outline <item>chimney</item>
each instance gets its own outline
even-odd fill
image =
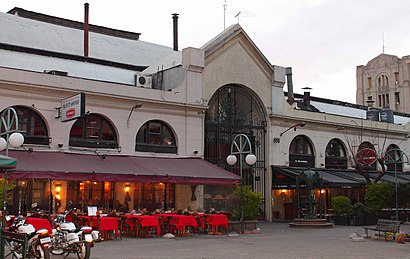
[[[87,3],[84,4],[85,11],[84,22],[84,56],[87,57],[88,57],[89,53],[89,4]]]
[[[173,49],[174,51],[178,51],[178,15],[180,14],[175,13],[173,15],[172,13],[173,23]]]
[[[307,87],[303,87],[305,88],[301,88],[305,90],[304,93],[303,102],[305,106],[305,107],[309,108],[310,106],[310,90],[313,88]]]
[[[287,67],[285,71],[286,71],[285,74],[286,74],[288,89],[288,97],[287,102],[291,105],[293,104],[295,100],[294,99],[293,87],[292,76],[292,69],[291,67]]]

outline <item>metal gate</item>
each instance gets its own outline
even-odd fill
[[[266,119],[267,115],[263,104],[255,93],[248,88],[238,85],[225,85],[216,91],[208,103],[209,107],[205,115],[205,146],[204,155],[206,160],[210,162],[235,173],[239,175],[239,165],[229,166],[226,162],[226,158],[230,153],[231,143],[236,135],[242,133],[247,135],[251,142],[253,151],[257,158],[257,162],[250,169],[246,164],[243,170],[243,180],[244,185],[251,185],[254,191],[261,192],[265,200],[265,149]]]

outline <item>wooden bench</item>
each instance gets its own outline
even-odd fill
[[[378,232],[378,236],[381,237],[381,231],[382,233],[383,231],[385,240],[387,240],[388,233],[393,233],[393,238],[395,238],[395,234],[399,232],[401,221],[382,219],[378,219],[377,224],[373,226],[367,226],[363,227],[365,230],[365,234],[368,238],[368,230],[372,230]]]

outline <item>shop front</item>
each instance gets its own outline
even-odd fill
[[[366,183],[363,177],[350,170],[315,169],[295,168],[290,167],[272,166],[273,176],[272,182],[273,212],[274,220],[291,220],[303,216],[305,209],[304,203],[309,196],[315,200],[315,213],[320,216],[324,217],[332,213],[331,204],[331,197],[341,195],[349,197],[353,200],[359,201],[364,198],[364,187]],[[321,182],[321,187],[316,187],[309,192],[303,184],[298,187],[296,183],[302,172],[310,170],[319,175]]]
[[[9,155],[19,161],[18,166],[13,170],[9,171],[9,178],[15,181],[16,185],[13,191],[13,202],[8,205],[9,212],[15,214],[29,212],[31,203],[37,203],[37,208],[45,213],[63,211],[68,207],[74,207],[81,211],[86,211],[88,206],[97,206],[102,213],[139,211],[144,209],[148,211],[161,210],[180,210],[189,209],[193,210],[204,209],[204,202],[207,197],[204,191],[208,186],[227,186],[236,184],[240,182],[240,177],[199,158],[161,158],[114,155],[100,156],[96,155],[41,151],[29,153],[22,151],[11,151]]]

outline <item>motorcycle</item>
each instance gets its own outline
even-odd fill
[[[66,222],[66,216],[70,214],[74,209],[68,211],[64,214],[60,214],[55,217],[53,221],[54,226],[52,232],[52,244],[50,248],[50,253],[57,255],[61,255],[65,254],[76,253],[79,259],[86,259],[90,258],[91,252],[91,248],[94,244],[96,233],[88,226],[84,226],[77,228],[74,223],[70,222]]]
[[[49,234],[47,229],[42,228],[37,230],[30,224],[25,224],[25,218],[22,216],[17,216],[9,228],[9,231],[13,232],[27,235],[26,254],[29,258],[33,257],[39,259],[50,259],[50,253],[49,248],[51,244],[51,238]],[[11,258],[23,258],[23,245],[21,242],[13,241],[6,241],[6,244],[9,248],[13,257]],[[6,220],[11,220],[11,217],[6,217]]]

